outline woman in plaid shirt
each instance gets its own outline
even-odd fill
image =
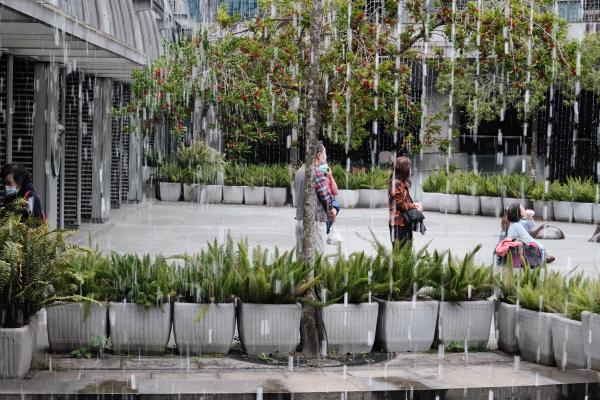
[[[409,193],[410,185],[411,162],[409,158],[403,156],[397,158],[389,182],[388,198],[389,202],[389,225],[391,241],[394,246],[401,245],[402,242],[412,242],[412,227],[407,225],[403,217],[402,213],[407,211],[411,208],[415,208],[422,212],[422,205],[419,203],[413,203]]]

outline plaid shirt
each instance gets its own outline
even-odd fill
[[[314,168],[314,186],[318,201],[328,214],[332,207],[332,197],[330,191],[329,180],[326,174],[325,174],[318,168]]]
[[[411,208],[417,208],[417,206],[411,201],[408,187],[405,183],[399,180],[390,180],[390,186],[388,191],[389,209],[389,224],[393,226],[399,226],[403,227],[405,223],[402,213],[407,211]]]

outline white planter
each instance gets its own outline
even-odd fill
[[[501,197],[481,196],[480,200],[481,204],[481,209],[482,215],[487,216],[499,217],[502,216],[504,208],[503,204],[503,200]]]
[[[560,221],[571,222],[573,219],[573,207],[571,201],[553,201],[553,212],[555,220]]]
[[[552,339],[554,355],[557,366],[561,368],[587,368],[587,360],[584,352],[583,331],[581,322],[568,319],[554,313],[552,321]]]
[[[359,190],[339,190],[337,195],[335,197],[341,208],[357,208],[359,201]]]
[[[450,194],[440,193],[439,198],[439,211],[442,213],[456,214],[460,213],[460,206],[459,199],[458,195],[454,194]]]
[[[600,204],[593,203],[593,215],[594,223],[596,223],[596,224],[600,223]]]
[[[534,200],[533,204],[535,215],[540,217],[547,221],[554,220],[554,216],[553,201],[548,201]]]
[[[352,353],[367,353],[371,352],[375,338],[377,323],[378,309],[379,305],[375,302],[370,303],[352,304],[336,304],[324,307],[322,310],[322,314],[327,340],[327,351],[341,354]]]
[[[492,318],[494,311],[494,303],[491,301],[485,300],[481,301],[448,302],[444,301],[440,302],[439,319],[438,327],[440,340],[444,343],[456,342],[474,348],[486,348],[489,338]]]
[[[388,190],[359,189],[359,198],[358,202],[360,208],[380,208],[388,206]]]
[[[202,197],[202,185],[200,184],[183,184],[183,189],[184,201],[189,202],[200,202]]]
[[[244,203],[248,205],[263,205],[265,201],[265,187],[261,186],[253,187],[248,186],[244,186]]]
[[[583,338],[584,348],[584,353],[589,365],[594,369],[600,371],[600,314],[592,313],[585,311],[581,313],[582,321]]]
[[[238,330],[241,341],[247,354],[251,355],[270,354],[287,354],[295,351],[300,342],[300,323],[302,311],[300,304],[252,304],[240,302],[238,306]]]
[[[204,195],[203,201],[207,203],[221,203],[223,199],[223,185],[205,185],[203,189]]]
[[[228,204],[243,204],[244,200],[244,186],[223,186],[223,203]]]
[[[554,351],[552,343],[552,323],[553,313],[537,312],[521,308],[518,309],[517,316],[517,338],[522,360],[529,361],[551,366],[555,365],[554,355]]]
[[[171,329],[171,308],[170,304],[164,304],[160,307],[153,307],[146,309],[141,305],[130,303],[121,303],[111,302],[109,305],[109,315],[110,329],[112,341],[112,350],[118,353],[161,353],[165,351],[169,340]]]
[[[107,311],[106,307],[96,304],[89,305],[89,313],[85,317],[84,304],[80,303],[70,303],[68,304],[58,304],[46,308],[47,316],[47,325],[49,345],[52,351],[58,352],[65,351],[69,352],[82,347],[89,348],[96,337],[107,337],[106,327],[107,325]]]
[[[463,195],[459,195],[459,205],[461,214],[466,215],[479,215],[481,212],[481,204],[479,196]]]
[[[185,356],[205,354],[228,354],[233,338],[235,329],[235,305],[231,303],[209,304],[199,304],[174,302],[173,326],[175,342],[180,354]]]
[[[179,200],[181,193],[181,184],[179,183],[160,182],[159,184],[161,201],[170,201],[174,202]]]
[[[265,187],[265,194],[266,202],[267,206],[271,206],[278,207],[284,206],[287,200],[287,188],[279,188]]]
[[[573,213],[574,221],[578,223],[592,223],[594,219],[593,216],[593,203],[588,203],[572,202],[573,209]]]
[[[20,328],[0,328],[0,379],[22,378],[28,373],[31,366],[34,348],[34,336],[32,331],[28,325]]]
[[[497,322],[498,334],[497,343],[499,349],[509,354],[515,354],[518,350],[518,345],[516,335],[517,307],[516,305],[501,302],[497,302]]]
[[[439,302],[435,301],[379,301],[380,309],[377,326],[377,348],[385,352],[423,352],[428,351],[431,347],[433,342],[438,315]]]
[[[439,197],[440,197],[440,193],[427,192],[423,192],[421,196],[421,201],[424,211],[432,211],[439,212],[440,208]]]

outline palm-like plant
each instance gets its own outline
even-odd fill
[[[369,296],[372,295],[373,259],[362,252],[357,252],[352,254],[346,258],[339,254],[333,263],[325,262],[320,267],[321,282],[319,286],[321,297],[321,302],[325,304],[333,304],[342,302],[355,303],[361,303],[369,300]]]
[[[290,170],[287,166],[274,165],[265,167],[265,182],[268,187],[282,188],[290,187],[292,180],[292,176]]]
[[[574,178],[570,177],[567,180],[567,185],[572,195],[572,199],[576,202],[591,203],[595,201],[596,193],[595,186],[591,178],[583,179],[578,177]]]
[[[22,222],[20,212],[25,203],[16,200],[4,211],[0,221],[0,327],[13,328],[22,326],[28,323],[30,318],[46,304],[63,300],[75,300],[79,298],[78,292],[83,279],[82,275],[70,267],[73,259],[81,252],[78,247],[67,244],[65,236],[61,231],[48,231],[47,226]]]

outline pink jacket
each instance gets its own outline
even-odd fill
[[[509,252],[510,248],[519,247],[523,246],[523,243],[520,241],[513,241],[512,239],[508,238],[503,240],[496,246],[495,252],[497,256],[503,257]]]

